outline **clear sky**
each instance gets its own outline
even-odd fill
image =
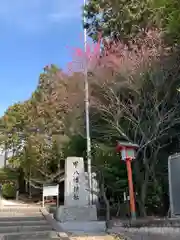
[[[44,66],[53,63],[58,65],[62,68],[65,68],[66,64],[71,60],[71,53],[66,46],[83,46],[82,35],[82,29],[81,8],[84,0],[5,0],[1,0],[0,15],[0,29],[1,33],[0,42],[0,93],[0,114],[1,116],[8,106],[16,102],[25,100],[29,98],[32,92],[36,87],[38,81],[38,77]]]

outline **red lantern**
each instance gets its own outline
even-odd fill
[[[133,144],[128,142],[118,142],[117,149],[116,147],[117,152],[120,152],[121,154],[122,160],[125,161],[127,160],[131,160],[135,159],[135,155],[136,151],[139,147],[137,144]]]
[[[124,161],[126,161],[126,163],[128,178],[129,191],[130,199],[130,204],[131,214],[132,220],[136,219],[136,212],[134,196],[133,183],[132,174],[131,161],[136,158],[135,157],[136,150],[137,150],[139,146],[136,144],[135,144],[128,142],[118,142],[118,144],[116,148],[117,152],[120,152],[121,154],[121,159]]]

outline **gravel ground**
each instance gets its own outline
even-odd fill
[[[172,236],[155,234],[137,233],[129,233],[127,232],[123,234],[120,234],[118,238],[115,237],[110,235],[108,236],[89,236],[82,236],[70,237],[71,240],[180,240],[180,236]]]
[[[154,234],[138,233],[127,233],[125,234],[124,235],[124,239],[131,240],[180,240],[180,236],[166,235]]]
[[[127,240],[180,240],[180,234],[179,229],[175,229],[169,228],[169,232],[167,228],[154,228],[149,231],[147,227],[144,231],[142,229],[140,230],[135,231],[131,229],[132,230],[129,230],[121,228],[114,228],[112,229],[111,229],[110,233],[113,233],[119,236],[122,236],[122,239]]]

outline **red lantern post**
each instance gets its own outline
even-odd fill
[[[136,219],[136,211],[135,204],[134,193],[133,184],[132,173],[131,162],[134,158],[135,160],[135,152],[138,147],[139,147],[138,145],[126,142],[118,142],[117,149],[117,151],[121,153],[121,157],[123,161],[126,161],[127,173],[128,177],[129,193],[130,199],[130,203],[131,217],[133,220]]]

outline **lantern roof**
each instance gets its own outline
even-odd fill
[[[125,148],[128,149],[134,149],[134,150],[139,148],[139,145],[129,142],[122,141],[118,141],[116,149],[118,152]]]

